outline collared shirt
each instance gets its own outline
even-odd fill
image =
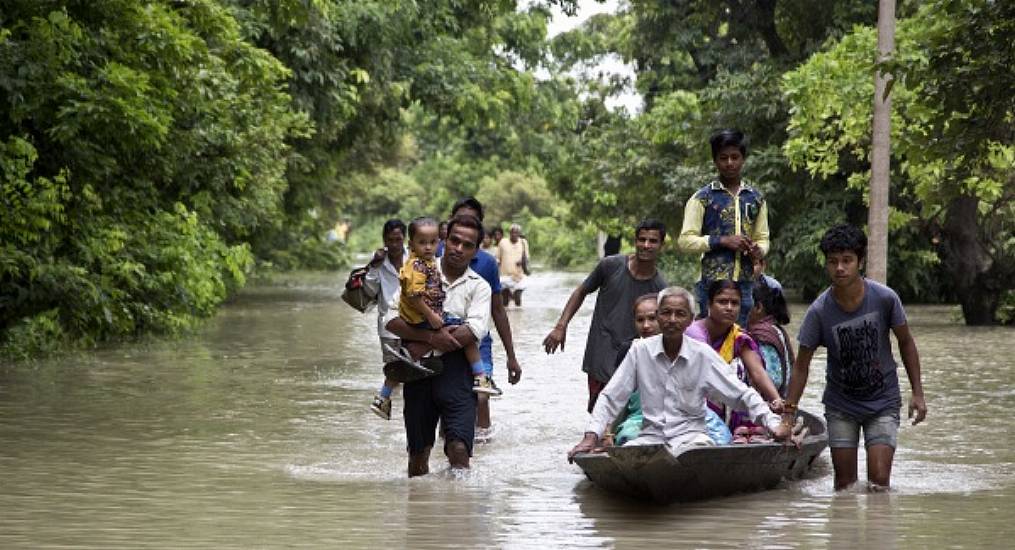
[[[741,235],[746,236],[759,246],[763,254],[767,254],[770,246],[767,207],[767,202],[758,190],[745,181],[741,183],[738,193],[734,196],[717,180],[699,189],[685,204],[683,225],[678,240],[678,248],[684,253],[701,253],[701,270],[700,279],[708,282],[724,279],[739,281],[752,280],[753,264],[746,254],[727,249],[720,244],[722,236]]]
[[[485,279],[491,287],[493,294],[499,294],[501,291],[500,281],[497,262],[494,256],[490,252],[480,249],[476,253],[470,263],[469,267]]]
[[[378,311],[378,335],[383,338],[396,338],[398,337],[385,329],[385,320],[392,298],[399,287],[399,271],[391,262],[387,255],[379,265],[370,267],[365,278],[365,283],[378,291],[377,307]],[[408,257],[408,250],[403,248],[403,263]]]
[[[760,395],[737,379],[727,363],[707,344],[696,341],[684,335],[677,358],[671,361],[664,351],[662,334],[634,341],[628,353],[599,397],[586,430],[601,436],[625,405],[634,390],[639,390],[644,417],[641,435],[656,437],[668,440],[694,433],[706,434],[706,397],[722,402],[735,409],[748,411],[752,419],[774,430],[780,423],[780,417],[773,413]]]
[[[478,344],[483,337],[487,335],[491,318],[491,294],[490,285],[478,274],[470,268],[466,268],[465,272],[455,280],[449,282],[441,270],[442,288],[445,290],[444,312],[459,317],[475,336]],[[384,320],[384,324],[398,316],[398,305],[400,298],[400,288],[394,294],[389,302],[388,311]],[[442,269],[442,262],[437,262],[438,271]]]

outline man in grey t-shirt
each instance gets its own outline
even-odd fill
[[[557,323],[543,342],[545,351],[551,355],[558,347],[563,350],[568,325],[588,294],[599,291],[588,336],[582,368],[588,374],[590,397],[588,407],[590,413],[597,397],[616,369],[618,348],[636,336],[633,318],[633,304],[640,295],[658,292],[666,287],[666,282],[656,268],[657,257],[665,239],[665,225],[657,220],[645,219],[635,229],[636,254],[610,256],[600,261],[592,272],[572,293]]]
[[[862,300],[856,310],[847,313],[837,304],[831,290],[826,290],[812,303],[805,316],[799,332],[799,345],[813,350],[820,346],[827,347],[826,385],[822,402],[829,408],[859,419],[887,411],[896,411],[902,406],[897,369],[890,342],[890,328],[907,325],[907,321],[900,299],[890,288],[868,279],[862,279],[864,287]]]
[[[864,278],[861,272],[867,244],[866,236],[859,228],[845,224],[831,228],[823,237],[820,246],[826,258],[826,269],[833,284],[810,305],[801,326],[799,336],[800,348],[794,364],[785,406],[786,414],[792,415],[805,387],[814,350],[820,345],[827,348],[826,386],[823,397],[828,425],[828,434],[835,476],[835,490],[845,489],[857,481],[857,451],[861,428],[867,453],[868,481],[872,490],[888,489],[896,444],[901,397],[896,364],[892,354],[889,331],[895,334],[912,391],[908,414],[916,425],[926,417],[927,409],[923,394],[919,357],[900,299],[891,288]]]

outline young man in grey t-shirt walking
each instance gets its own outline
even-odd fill
[[[900,419],[901,397],[896,364],[892,356],[889,329],[895,334],[912,391],[908,412],[914,425],[923,421],[927,413],[922,387],[919,355],[900,300],[893,289],[862,277],[862,270],[868,240],[861,230],[851,225],[843,224],[827,230],[820,243],[832,285],[816,299],[807,310],[799,332],[800,347],[794,364],[784,412],[792,418],[807,381],[810,363],[816,348],[820,345],[827,348],[826,385],[822,400],[825,405],[836,490],[848,488],[857,481],[857,470],[859,435],[862,428],[867,453],[868,481],[871,490],[884,490],[890,486],[890,478]]]
[[[588,409],[590,413],[598,396],[616,369],[618,350],[636,335],[633,319],[633,305],[638,296],[658,292],[666,287],[666,283],[656,266],[658,254],[665,240],[665,225],[657,220],[645,219],[635,229],[635,254],[610,256],[601,260],[587,278],[572,293],[558,321],[543,342],[546,353],[553,354],[558,347],[563,350],[568,325],[588,294],[599,291],[589,331],[582,368],[588,375],[589,398]]]

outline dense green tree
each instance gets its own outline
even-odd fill
[[[493,223],[504,224],[516,221],[522,213],[527,211],[529,215],[542,217],[552,213],[554,200],[543,177],[512,171],[502,171],[495,177],[488,177],[481,180],[476,196],[485,206],[485,218]]]
[[[149,0],[1,0],[0,13],[0,354],[26,355],[64,341],[91,342],[151,332],[174,332],[209,314],[241,284],[252,265],[337,267],[347,256],[344,247],[325,242],[324,231],[338,219],[352,218],[355,247],[375,247],[379,222],[390,216],[443,215],[460,195],[477,195],[489,205],[489,222],[522,222],[538,260],[573,266],[592,259],[595,230],[624,235],[640,217],[655,216],[678,228],[687,196],[714,176],[706,138],[717,127],[738,126],[752,138],[746,176],[768,196],[774,240],[772,263],[777,276],[809,297],[825,285],[816,244],[825,227],[840,220],[864,223],[875,5],[870,2],[821,0],[629,0],[617,14],[592,16],[582,28],[546,40],[547,21],[553,5],[574,14],[576,1],[458,0]],[[900,54],[884,67],[897,77],[890,281],[908,299],[960,299],[968,323],[993,322],[1004,295],[1015,305],[1012,209],[1014,35],[1012,3],[986,0],[928,0],[900,5]],[[614,55],[635,66],[635,79],[598,74],[596,63]],[[645,98],[643,110],[607,109],[611,97],[632,88]],[[694,261],[670,252],[663,262],[676,280],[690,279]]]
[[[591,92],[579,128],[582,139],[572,177],[550,180],[554,189],[573,202],[573,207],[611,232],[648,213],[679,227],[686,198],[715,175],[706,139],[718,127],[738,127],[752,140],[745,175],[766,193],[772,214],[770,218],[775,240],[771,260],[776,273],[809,296],[824,284],[813,253],[803,253],[794,243],[812,243],[813,235],[829,223],[823,217],[789,215],[824,210],[831,203],[848,212],[860,211],[862,195],[857,192],[843,192],[814,185],[810,175],[793,170],[782,151],[790,111],[779,85],[781,75],[815,51],[828,39],[840,35],[857,23],[873,23],[876,9],[868,2],[734,0],[717,2],[687,0],[663,2],[633,0],[619,14],[594,18],[582,28],[556,38],[553,49],[565,70],[613,52],[634,65],[636,73],[635,89],[646,99],[643,113],[609,113],[602,108],[604,96],[616,92],[617,81],[584,84]]]
[[[292,70],[289,86],[295,107],[314,121],[314,134],[291,141],[294,151],[287,174],[289,186],[285,194],[286,222],[276,227],[263,227],[254,242],[257,255],[277,262],[295,247],[318,244],[325,228],[351,208],[360,206],[360,173],[369,174],[395,160],[391,155],[406,128],[406,110],[421,111],[432,124],[462,132],[475,156],[495,154],[513,135],[505,129],[516,114],[528,112],[536,84],[532,74],[516,66],[536,66],[542,57],[548,11],[540,5],[519,13],[515,0],[456,1],[362,0],[298,1],[230,0],[250,40],[273,54]],[[553,2],[573,11],[573,1]]]
[[[460,82],[470,94],[474,87],[463,79],[490,74],[488,89],[463,102],[468,109],[449,109],[445,102],[416,101],[401,113],[406,133],[399,141],[411,147],[391,147],[389,157],[359,169],[349,180],[357,183],[350,188],[389,189],[385,186],[395,172],[406,173],[415,180],[404,187],[415,191],[410,198],[399,191],[358,193],[355,212],[359,227],[368,232],[370,242],[377,242],[372,230],[385,216],[397,211],[403,218],[423,214],[445,216],[452,203],[463,195],[478,195],[489,207],[488,221],[499,222],[514,218],[528,208],[527,217],[548,214],[554,210],[548,201],[562,201],[548,192],[542,182],[568,173],[576,140],[575,130],[580,104],[572,79],[555,74],[537,78],[532,70],[544,62],[547,12],[537,7],[524,13],[507,12],[497,17],[481,40],[442,41],[441,59],[457,56],[434,70],[453,71],[452,79]],[[544,256],[550,262],[575,263],[574,254]],[[595,255],[591,247],[580,255],[584,260]],[[517,182],[519,197],[511,196]],[[495,108],[476,111],[477,105]],[[565,205],[555,212],[570,212]],[[473,75],[459,76],[464,69]],[[451,89],[448,94],[464,92]],[[392,209],[394,201],[402,206]]]
[[[538,95],[539,84],[528,69],[541,63],[549,4],[575,10],[573,0],[545,2],[519,13],[515,1],[246,0],[198,0],[191,2],[104,0],[93,2],[4,0],[0,14],[0,168],[4,214],[0,227],[0,339],[10,355],[62,339],[92,341],[154,331],[174,331],[209,313],[241,282],[255,256],[280,266],[337,265],[342,251],[322,243],[323,229],[341,215],[362,205],[362,190],[385,190],[378,182],[401,191],[400,209],[446,207],[453,198],[440,180],[418,181],[410,173],[439,165],[439,155],[419,154],[406,114],[415,111],[462,141],[468,191],[476,192],[482,177],[495,175],[509,158],[542,157],[548,166],[560,156],[539,133],[550,128],[544,115],[531,118],[535,101],[541,110],[560,111],[558,96],[570,88],[556,81]],[[393,195],[376,193],[375,212],[388,211]],[[510,148],[504,161],[482,158]],[[515,130],[536,123],[523,137]]]
[[[898,269],[903,275],[941,259],[943,271],[959,298],[967,324],[994,323],[1001,296],[1015,286],[1015,244],[1011,220],[1015,212],[1012,200],[1015,124],[1015,104],[1010,93],[1013,78],[1006,68],[1015,60],[1015,8],[1002,3],[971,0],[944,0],[924,3],[915,15],[898,23],[898,53],[891,65],[898,77],[891,91],[895,102],[892,132],[895,206],[890,223],[896,229],[909,227],[934,237],[938,253],[914,251],[907,243],[894,242],[892,253],[909,257]],[[850,187],[863,191],[869,176],[870,120],[872,84],[876,32],[865,26],[848,35],[827,52],[819,54],[785,77],[785,86],[794,111],[786,151],[792,160],[816,176],[847,179]]]
[[[240,283],[251,260],[245,240],[259,227],[279,218],[288,138],[306,132],[305,119],[291,110],[289,97],[281,87],[289,71],[270,55],[244,41],[231,14],[212,1],[172,3],[107,0],[86,3],[7,0],[0,13],[0,117],[0,199],[4,213],[0,223],[0,340],[7,354],[28,353],[62,339],[91,341],[152,331],[173,332],[210,313]]]

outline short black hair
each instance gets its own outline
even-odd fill
[[[822,252],[826,257],[832,253],[836,253],[850,251],[854,252],[860,260],[865,258],[868,243],[866,234],[859,228],[853,225],[844,223],[834,226],[827,231],[822,238],[819,245]]]
[[[426,226],[438,227],[437,221],[433,218],[424,216],[422,217],[417,217],[411,221],[408,227],[408,235],[411,242],[419,228]]]
[[[455,217],[457,211],[463,207],[467,207],[476,211],[478,215],[476,216],[481,223],[484,218],[484,210],[482,205],[475,197],[469,196],[460,199],[454,204],[451,210],[451,214],[452,218]]]
[[[476,229],[478,233],[476,244],[477,248],[480,247],[485,236],[484,229],[481,222],[477,217],[470,215],[458,215],[449,220],[448,228],[448,236],[452,233],[454,227],[459,226]]]
[[[636,239],[641,230],[658,230],[660,234],[660,239],[664,241],[666,234],[666,229],[665,225],[662,221],[652,218],[645,218],[636,226],[634,234]]]
[[[387,237],[390,232],[396,229],[400,229],[403,235],[407,234],[406,230],[406,226],[402,220],[393,218],[386,221],[382,228],[382,238]]]
[[[785,298],[781,290],[771,287],[759,281],[754,283],[752,294],[754,303],[761,306],[766,313],[773,316],[777,323],[781,325],[786,325],[790,323],[790,316]]]
[[[729,289],[735,290],[742,298],[742,294],[739,285],[734,281],[730,279],[720,279],[711,282],[707,289],[707,303],[710,305],[715,297],[724,290]]]
[[[747,139],[741,130],[734,129],[721,129],[714,133],[709,140],[711,148],[712,158],[714,161],[718,156],[719,152],[725,147],[734,146],[738,148],[745,159],[747,155]]]

